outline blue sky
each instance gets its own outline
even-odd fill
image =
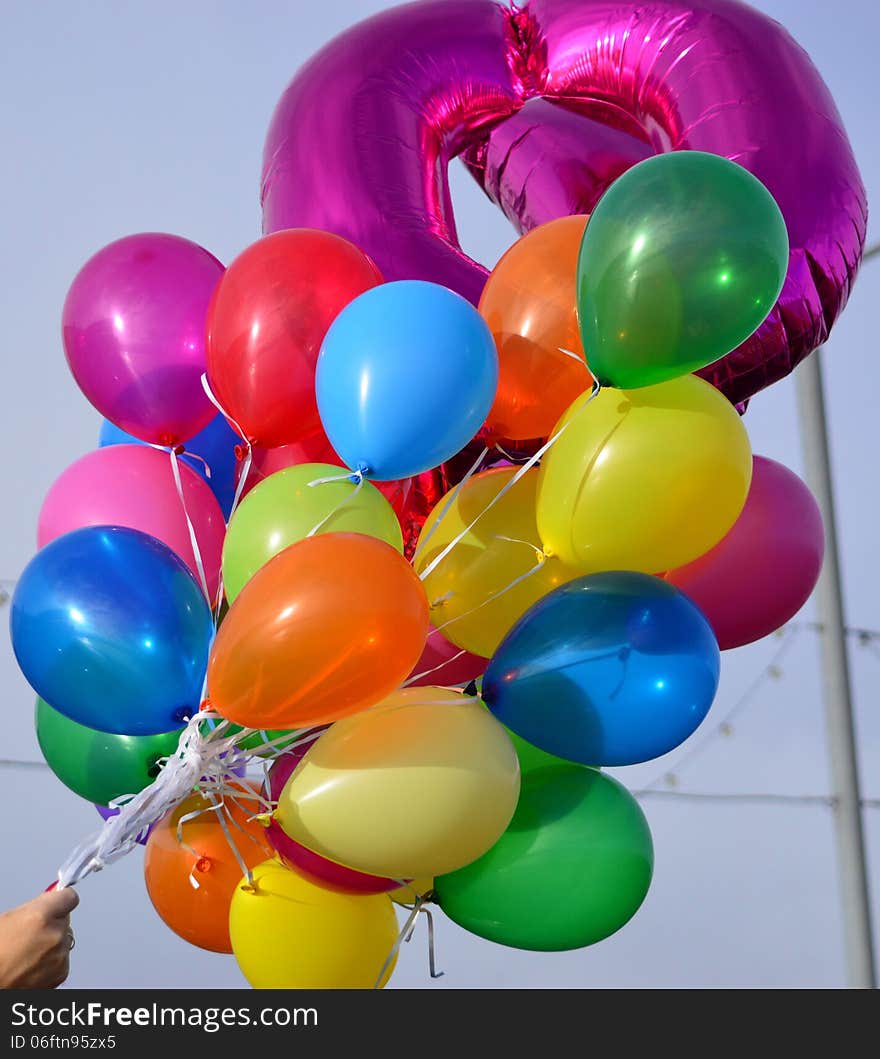
[[[336,0],[319,5],[156,0],[153,4],[4,4],[7,53],[1,70],[0,119],[5,164],[0,172],[4,452],[0,460],[4,521],[0,547],[0,578],[15,578],[34,551],[36,518],[43,495],[61,470],[96,443],[99,420],[67,372],[58,331],[65,289],[84,260],[101,245],[130,232],[160,229],[193,238],[227,262],[261,232],[258,196],[262,141],[274,103],[299,64],[341,29],[387,5]],[[654,885],[639,916],[617,936],[586,951],[545,955],[512,951],[469,936],[444,919],[438,925],[438,957],[446,977],[431,985],[421,933],[405,950],[392,984],[399,987],[839,986],[844,980],[830,810],[821,805],[691,801],[659,796],[644,800],[658,855]],[[731,722],[731,734],[715,736],[678,771],[689,743],[661,762],[617,772],[634,789],[672,769],[683,792],[827,794],[828,787],[816,633],[803,630],[788,645],[779,677],[768,676]],[[880,584],[876,561],[878,425],[874,405],[880,383],[874,314],[880,289],[880,261],[866,266],[827,349],[826,378],[849,624],[880,629]],[[176,939],[154,915],[144,892],[140,853],[82,884],[71,986],[241,986],[234,960],[201,952]],[[837,99],[871,198],[880,184],[875,92],[870,89],[880,9],[866,0],[835,5],[777,0],[756,5],[784,24],[812,56]],[[45,887],[71,845],[94,825],[97,815],[44,770],[0,767],[0,808],[4,855],[0,907],[20,902]],[[754,450],[802,471],[794,384],[788,379],[752,401],[746,420]],[[880,641],[852,649],[864,794],[880,799]],[[467,250],[490,266],[514,238],[508,225],[456,164],[451,175],[459,236]],[[39,760],[32,728],[32,694],[14,665],[4,620],[0,640],[4,758]],[[724,656],[721,690],[709,718],[690,743],[703,744],[770,662],[781,642],[772,640]],[[880,810],[867,811],[866,828],[872,861],[875,919],[880,918]]]

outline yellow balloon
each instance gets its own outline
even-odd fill
[[[253,868],[253,888],[243,878],[231,901],[229,925],[233,952],[242,972],[252,987],[262,989],[373,988],[397,938],[399,928],[392,903],[386,894],[355,896],[327,890],[312,883],[274,858]],[[390,962],[381,984],[387,984],[397,959]]]
[[[489,510],[423,581],[431,606],[430,619],[448,640],[472,653],[489,658],[509,630],[527,609],[557,586],[577,575],[566,570],[558,560],[545,560],[535,520],[535,501],[539,470],[531,469]],[[448,498],[440,499],[423,526],[420,539],[428,543],[419,546],[413,563],[420,575],[437,555],[485,509],[517,473],[518,468],[502,468],[479,473],[465,483],[441,519]],[[484,602],[525,574],[524,580],[488,603]]]
[[[602,389],[591,402],[588,394],[576,399],[555,428],[565,430],[544,458],[539,474],[536,509],[538,530],[546,550],[582,573],[616,569],[658,573],[689,563],[713,547],[728,531],[743,508],[751,479],[752,459],[748,435],[736,410],[718,390],[696,376],[688,375],[670,381],[633,390]]]
[[[407,879],[450,872],[478,858],[502,835],[512,816],[519,796],[519,766],[516,752],[503,726],[475,699],[447,689],[422,687],[397,691],[376,706],[336,722],[313,746],[289,779],[279,798],[275,817],[287,835],[324,857],[369,874]]]
[[[416,900],[434,889],[434,877],[425,876],[414,880],[392,891],[387,894],[393,902],[402,906],[412,906]]]

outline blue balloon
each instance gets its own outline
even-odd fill
[[[48,704],[78,723],[101,731],[129,735],[157,734],[179,728],[198,710],[214,625],[206,597],[186,565],[164,543],[138,530],[102,525],[76,530],[57,538],[39,551],[24,570],[13,594],[10,623],[13,648],[20,667],[31,686]]]
[[[672,584],[650,575],[632,572],[608,572],[578,578],[555,589],[526,612],[499,646],[485,673],[482,696],[495,716],[518,735],[550,754],[583,764],[599,766],[629,765],[649,760],[673,750],[696,730],[711,706],[719,681],[720,653],[715,635],[701,611]]]
[[[181,458],[207,482],[219,503],[226,520],[230,516],[236,485],[236,447],[243,441],[220,413],[201,431],[185,443],[186,452]],[[120,444],[148,444],[127,433],[108,420],[103,420],[99,436],[99,447]],[[210,469],[210,478],[206,472],[205,462]],[[194,458],[187,453],[192,453],[202,458]]]
[[[322,422],[330,442],[347,466],[379,481],[409,477],[439,465],[462,449],[480,429],[494,401],[498,378],[498,360],[493,338],[485,321],[468,301],[446,288],[426,281],[408,280],[382,284],[357,297],[338,315],[325,336],[316,369],[316,398]]]

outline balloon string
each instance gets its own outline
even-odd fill
[[[420,909],[427,919],[428,937],[429,971],[431,979],[435,979],[443,976],[445,972],[436,970],[435,939],[434,919],[431,910],[427,908]]]
[[[428,926],[429,970],[432,978],[441,977],[445,972],[436,972],[434,926],[433,917],[429,909],[424,906],[430,898],[429,894],[424,895],[417,895],[416,900],[409,914],[380,970],[373,989],[381,988],[386,973],[398,954],[402,944],[409,941],[413,934],[418,916],[423,913],[427,918]]]
[[[202,455],[186,449],[185,445],[181,444],[173,448],[178,455],[185,456],[189,459],[198,460],[203,466],[206,477],[210,480],[212,476],[211,468],[208,462]],[[172,451],[172,447],[146,442],[147,446],[162,452],[167,453]]]
[[[228,518],[230,520],[240,504],[245,486],[250,472],[253,460],[252,442],[240,425],[223,407],[214,393],[211,387],[206,373],[202,373],[200,379],[203,390],[210,401],[214,406],[235,429],[244,442],[245,450]],[[221,565],[218,577],[218,585],[217,592],[214,602],[214,627],[215,635],[219,624],[219,613],[224,594],[224,585]]]
[[[527,458],[517,457],[506,451],[502,445],[497,442],[494,447],[503,456],[510,462],[514,464],[526,462]]]
[[[58,883],[61,887],[72,885],[125,855],[137,846],[137,837],[179,804],[202,783],[217,783],[240,763],[241,755],[234,752],[237,735],[221,737],[202,731],[203,720],[220,717],[199,712],[189,720],[181,733],[177,749],[170,757],[152,784],[123,802],[119,798],[119,813],[105,821],[104,826],[77,845],[59,868]]]
[[[434,673],[460,658],[464,655],[468,653],[466,649],[461,649],[454,655],[437,665],[413,676],[403,683],[404,688]]]
[[[477,516],[441,550],[420,574],[420,578],[424,581],[476,525],[478,521],[516,485],[532,467],[536,465],[564,433],[574,420],[570,419],[549,438],[526,463],[522,465],[512,477]],[[594,381],[592,390],[585,404],[589,404],[598,394],[601,388],[597,379],[593,377]]]
[[[478,470],[485,457],[490,450],[487,446],[480,453],[477,458],[461,480],[446,497],[435,521],[427,533],[418,541],[413,558],[414,562],[427,544],[455,501],[462,489],[470,479]]]
[[[247,446],[251,447],[251,440],[239,424],[223,407],[214,393],[211,387],[206,373],[202,373],[200,379],[203,390],[209,400],[230,424],[231,423]]]
[[[515,578],[508,584],[468,610],[449,619],[445,622],[434,627],[440,632],[450,625],[471,615],[494,601],[531,577],[541,569],[546,561],[546,556],[541,551],[535,565],[529,570]]]
[[[253,887],[253,875],[250,867],[245,860],[232,836],[225,818],[226,811],[222,801],[214,806],[218,821],[222,829],[228,845],[238,865],[247,881],[249,887]]]
[[[354,475],[346,475],[347,478],[356,477],[357,483],[352,491],[311,529],[306,536],[312,537],[337,515],[340,511],[358,495],[364,485],[365,478],[361,471],[357,471]],[[323,478],[307,483],[311,487],[342,479],[337,478]]]
[[[210,602],[210,596],[201,552],[196,532],[188,511],[180,474],[177,450],[173,448],[169,450],[172,470],[175,485],[182,507],[196,564],[200,582],[206,598]]]
[[[557,347],[557,350],[563,354],[583,364],[587,368],[585,358],[576,352],[566,349],[563,347]]]
[[[360,466],[355,470],[346,470],[342,473],[335,475],[314,479],[308,483],[308,487],[315,487],[319,485],[334,483],[348,480],[359,484],[363,482],[368,470],[365,466]]]

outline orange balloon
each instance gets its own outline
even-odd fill
[[[428,603],[420,580],[400,553],[381,540],[356,533],[333,532],[306,538],[285,549],[258,570],[235,599],[217,634],[208,663],[208,694],[213,707],[233,722],[258,729],[273,728],[285,730],[334,721],[375,704],[400,686],[422,655],[428,631]]]
[[[546,437],[573,400],[592,385],[579,333],[576,304],[576,273],[579,250],[588,216],[578,215],[556,219],[530,231],[507,250],[489,276],[478,307],[495,338],[499,359],[499,381],[495,400],[486,421],[487,432],[493,437],[520,440]]]
[[[160,821],[152,830],[146,844],[144,870],[148,894],[156,911],[169,928],[191,944],[213,952],[232,953],[229,931],[229,908],[243,871],[229,844],[218,814],[207,797],[198,793],[189,797]],[[225,824],[245,864],[252,869],[272,855],[263,825],[247,819],[250,814],[227,799],[223,811]],[[178,822],[187,815],[195,812],[201,814],[184,822],[178,837]]]

